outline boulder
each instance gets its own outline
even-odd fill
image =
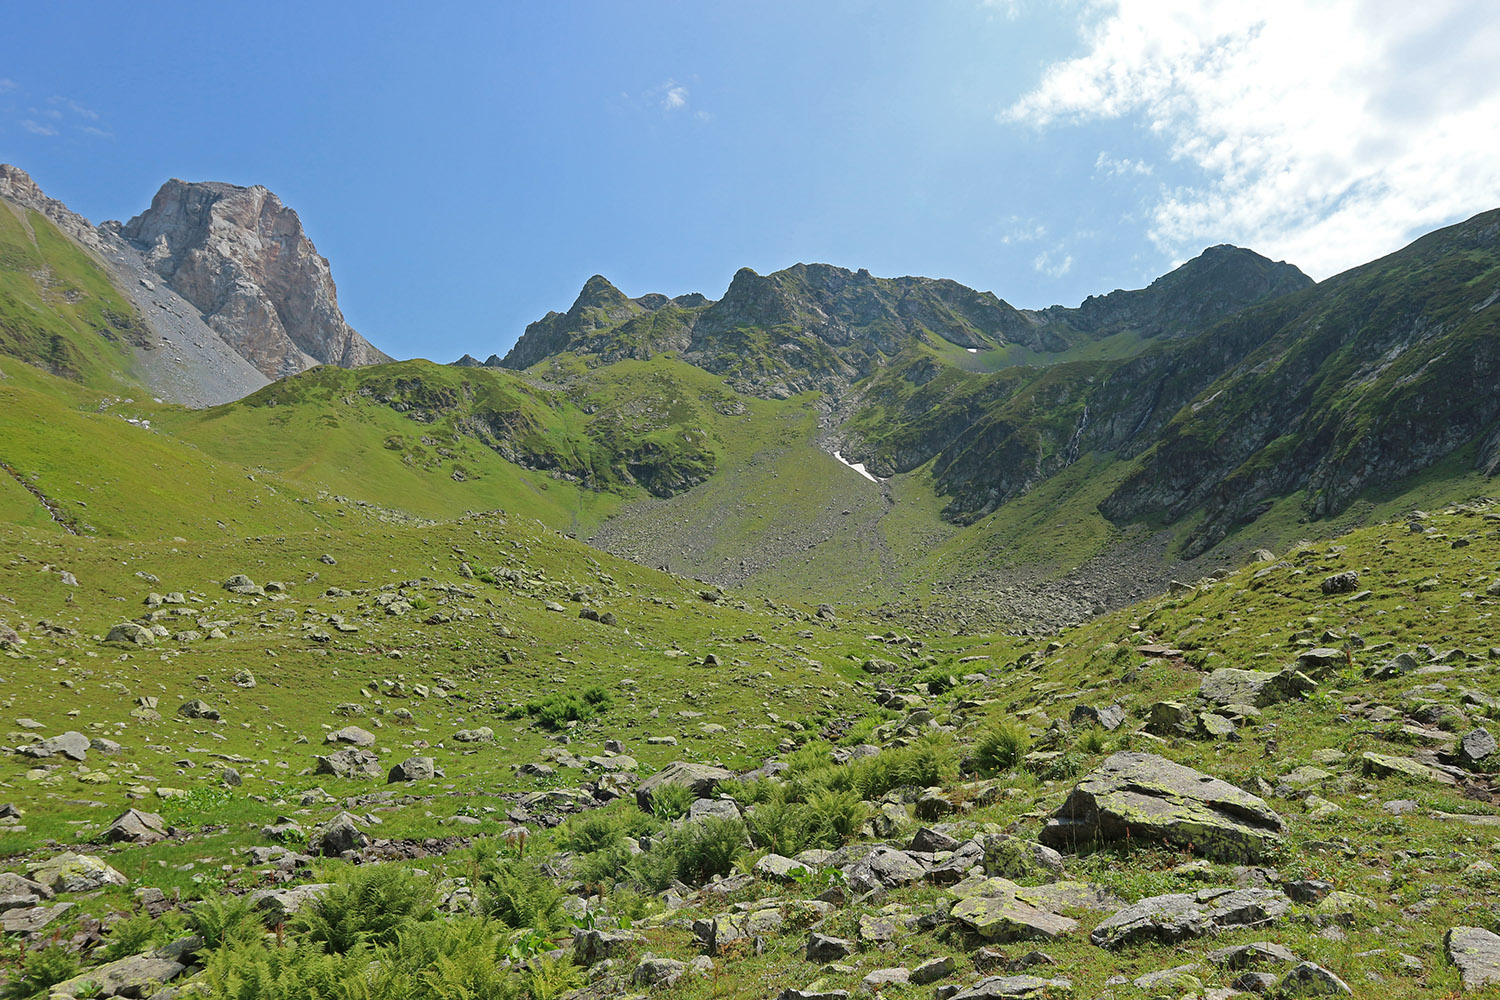
[[[197,938],[186,938],[144,954],[127,957],[92,968],[73,978],[49,987],[49,995],[54,998],[83,996],[97,998],[119,997],[134,998],[151,996],[187,969],[192,957],[203,943]]]
[[[1071,725],[1075,727],[1082,725],[1096,725],[1108,731],[1116,730],[1125,720],[1125,711],[1121,705],[1115,704],[1102,706],[1089,704],[1077,704],[1072,711],[1069,720]]]
[[[357,726],[351,725],[336,731],[330,732],[325,736],[325,743],[334,744],[346,744],[358,747],[372,747],[376,741],[374,734]]]
[[[1462,736],[1454,753],[1454,761],[1461,766],[1474,769],[1493,763],[1496,752],[1500,747],[1494,737],[1487,729],[1480,727],[1469,731]]]
[[[1415,780],[1456,786],[1457,778],[1437,768],[1406,757],[1396,756],[1367,751],[1361,755],[1362,766],[1367,773],[1384,777],[1402,776]]]
[[[1063,875],[1064,865],[1062,857],[1056,850],[1033,841],[1007,834],[994,834],[983,837],[980,841],[983,852],[983,864],[986,875],[999,876],[1013,880],[1030,879],[1040,876],[1052,880]]]
[[[366,749],[349,747],[324,756],[316,756],[315,774],[330,774],[338,777],[375,778],[385,775],[386,771],[378,756]]]
[[[70,731],[18,748],[20,753],[27,756],[44,759],[60,755],[75,761],[85,761],[91,745],[89,738],[76,731]]]
[[[1097,770],[1082,779],[1041,832],[1041,843],[1059,850],[1073,850],[1082,845],[1130,838],[1136,842],[1157,841],[1188,848],[1209,858],[1227,862],[1254,863],[1281,845],[1287,825],[1263,800],[1228,783],[1156,755],[1136,752],[1118,752],[1105,759]]]
[[[1199,694],[1206,701],[1216,706],[1245,705],[1261,708],[1297,698],[1316,689],[1316,683],[1295,667],[1289,667],[1277,673],[1226,667],[1209,672],[1200,683]]]
[[[1031,975],[990,976],[980,980],[972,986],[952,994],[949,1000],[990,1000],[994,998],[1027,998],[1049,996],[1066,996],[1072,993],[1072,982],[1065,979],[1048,979]]]
[[[219,711],[200,699],[192,699],[180,705],[177,711],[177,715],[190,719],[200,719],[212,721],[218,721],[221,717]]]
[[[272,927],[283,923],[312,901],[320,897],[331,887],[331,883],[308,883],[295,886],[255,890],[248,895],[247,899],[253,910],[259,913],[267,926]]]
[[[358,850],[368,844],[368,837],[358,828],[356,818],[346,812],[340,812],[337,816],[315,830],[309,838],[309,849],[312,854],[337,857],[346,852]]]
[[[165,839],[169,836],[165,822],[160,815],[130,808],[114,820],[100,835],[107,842],[123,842],[135,844],[149,844]]]
[[[127,886],[130,880],[97,857],[68,852],[28,866],[28,876],[56,892],[89,892],[111,885]]]
[[[106,635],[105,641],[111,643],[118,643],[141,646],[154,644],[156,639],[155,633],[149,629],[135,622],[123,622],[113,626]]]
[[[1311,962],[1302,962],[1289,971],[1281,980],[1278,989],[1279,997],[1326,996],[1353,996],[1353,991],[1342,979],[1328,969]]]
[[[1091,934],[1091,941],[1098,946],[1110,949],[1143,941],[1169,943],[1188,937],[1195,937],[1233,927],[1258,927],[1267,925],[1283,917],[1290,908],[1290,900],[1281,892],[1258,888],[1203,889],[1195,893],[1179,893],[1146,898],[1117,912],[1098,925]]]
[[[655,790],[666,785],[682,785],[691,789],[696,798],[706,798],[711,795],[718,782],[735,777],[732,771],[716,766],[682,761],[668,763],[662,770],[643,780],[636,790],[638,806],[644,811],[650,811],[652,796]]]
[[[1211,951],[1207,954],[1208,961],[1233,971],[1265,965],[1279,965],[1295,963],[1299,961],[1296,955],[1284,946],[1271,942],[1254,942],[1247,944],[1228,947]]]
[[[442,773],[435,765],[434,758],[426,756],[412,756],[392,767],[387,776],[388,783],[430,780]]]
[[[805,953],[807,960],[821,964],[836,961],[854,954],[857,946],[850,940],[814,932],[809,935]]]
[[[1012,895],[995,896],[974,896],[959,901],[950,909],[950,916],[965,925],[985,940],[996,942],[1058,938],[1076,930],[1078,921],[1034,907]]]
[[[859,861],[845,869],[851,888],[856,892],[863,892],[878,888],[889,888],[921,880],[927,869],[914,857],[903,851],[881,846],[870,851]]]
[[[576,965],[588,967],[600,961],[617,957],[645,940],[641,935],[632,931],[578,927],[573,931],[573,960]]]
[[[1450,960],[1459,970],[1463,986],[1467,989],[1476,989],[1500,983],[1500,936],[1485,929],[1465,926],[1457,926],[1448,930],[1444,937],[1444,946]]]
[[[631,980],[633,985],[649,989],[672,986],[681,978],[687,969],[687,964],[681,961],[647,955],[642,958],[632,973]]]

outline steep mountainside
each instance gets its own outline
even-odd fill
[[[126,354],[110,369],[125,389],[142,385],[154,395],[192,406],[207,406],[240,398],[277,377],[318,364],[371,364],[391,360],[348,327],[339,311],[328,267],[304,234],[297,216],[265,189],[173,181],[163,187],[150,209],[124,226],[111,222],[96,227],[41,190],[27,173],[11,165],[0,165],[0,200],[27,227],[27,212],[46,220],[59,238],[39,248],[44,254],[68,256],[68,270],[100,288],[111,287],[135,325]],[[0,331],[12,344],[36,338],[21,328],[55,324],[57,309],[47,306]],[[15,347],[8,353],[48,366],[43,351]],[[70,348],[93,354],[104,348],[79,334]]]
[[[522,369],[567,351],[591,355],[604,362],[676,351],[690,362],[728,378],[739,390],[772,397],[813,389],[839,396],[910,347],[922,344],[963,360],[979,365],[1010,347],[1041,355],[1058,355],[1125,332],[1140,340],[1183,335],[1252,304],[1306,286],[1310,280],[1293,266],[1272,262],[1248,250],[1216,246],[1144,289],[1090,298],[1078,309],[1017,310],[991,293],[976,291],[952,281],[917,277],[883,278],[821,264],[800,264],[764,277],[742,268],[718,302],[699,295],[628,298],[601,276],[591,277],[567,314],[551,313],[529,327],[500,364]]]

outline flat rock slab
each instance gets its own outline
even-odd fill
[[[1209,889],[1193,893],[1170,894],[1146,898],[1117,912],[1096,927],[1089,938],[1096,946],[1113,948],[1144,941],[1170,943],[1184,938],[1200,936],[1228,927],[1256,927],[1270,924],[1285,915],[1290,907],[1290,898],[1277,891],[1255,888]]]
[[[1027,998],[1058,994],[1066,995],[1072,991],[1072,981],[1064,979],[1049,979],[1028,975],[1013,975],[988,977],[952,996],[949,1000],[983,1000],[987,998]]]
[[[1078,784],[1040,834],[1041,843],[1059,850],[1070,850],[1115,840],[1156,841],[1189,848],[1207,857],[1226,862],[1255,863],[1280,846],[1287,825],[1265,801],[1226,782],[1156,755],[1136,752],[1118,752],[1109,757]]]
[[[1033,906],[1013,896],[974,896],[960,901],[951,908],[950,916],[964,924],[988,941],[1005,941],[1058,938],[1077,930],[1077,921]]]
[[[1365,752],[1360,756],[1364,769],[1369,773],[1386,777],[1403,776],[1414,780],[1453,785],[1457,785],[1457,779],[1448,773],[1410,758],[1381,754],[1374,752]]]
[[[9,910],[0,915],[0,929],[7,933],[25,934],[40,930],[73,908],[74,904],[69,901],[48,907],[35,906],[26,908]]]
[[[120,959],[92,969],[76,977],[50,987],[50,997],[76,997],[82,995],[93,997],[148,997],[185,970],[187,965],[172,958],[149,953]]]
[[[108,885],[128,885],[129,881],[125,876],[95,856],[67,852],[28,867],[28,876],[57,892],[86,892],[103,888]]]
[[[1458,926],[1452,928],[1445,934],[1444,943],[1449,959],[1459,969],[1463,985],[1467,989],[1475,989],[1494,984],[1500,983],[1500,937],[1490,931],[1474,927]]]

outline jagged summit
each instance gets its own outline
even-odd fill
[[[173,178],[159,189],[149,209],[118,228],[120,235],[142,251],[151,267],[174,289],[203,313],[211,327],[267,376],[278,377],[321,363],[354,366],[392,360],[348,326],[338,306],[329,266],[306,235],[298,215],[264,186],[243,187],[221,182],[188,182]]]

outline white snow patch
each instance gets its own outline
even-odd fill
[[[832,453],[836,460],[855,471],[868,480],[878,483],[883,481],[873,475],[868,471],[863,463],[851,463],[845,460],[839,451]]]
[[[971,354],[978,354],[978,349],[972,347],[967,349],[967,352]]]

